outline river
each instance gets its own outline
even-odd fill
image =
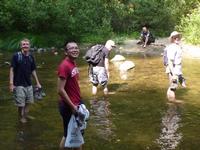
[[[89,150],[170,150],[174,149],[179,150],[198,150],[200,145],[200,131],[199,127],[200,121],[200,84],[199,80],[200,72],[200,60],[184,59],[183,64],[183,71],[188,87],[184,89],[180,87],[177,91],[177,99],[183,100],[184,104],[172,104],[167,102],[166,94],[168,83],[167,76],[165,75],[161,56],[155,56],[151,57],[140,55],[123,54],[127,60],[133,61],[136,66],[125,74],[127,78],[122,78],[120,72],[111,62],[110,67],[110,78],[109,87],[110,93],[108,97],[104,97],[101,87],[98,91],[98,95],[95,99],[91,94],[91,85],[88,80],[87,71],[88,66],[81,55],[77,61],[80,73],[80,84],[82,96],[86,105],[90,111],[91,115],[85,134],[85,142],[84,149]],[[43,99],[34,103],[30,109],[30,115],[36,117],[25,124],[19,124],[17,116],[17,110],[12,101],[12,94],[8,92],[8,82],[9,66],[3,62],[10,61],[10,53],[3,53],[0,57],[0,90],[0,150],[57,150],[61,139],[63,130],[61,117],[58,112],[57,103],[58,96],[56,92],[56,80],[57,82],[56,70],[57,66],[63,57],[63,53],[59,51],[58,55],[48,52],[35,55],[38,67],[37,71],[46,95]]]

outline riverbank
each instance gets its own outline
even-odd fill
[[[125,40],[123,44],[121,45],[117,51],[117,53],[124,54],[134,54],[138,55],[142,54],[146,56],[157,56],[162,55],[164,47],[169,44],[169,42],[168,38],[158,38],[160,39],[156,39],[156,42],[150,45],[145,48],[144,48],[141,46],[136,44],[137,42],[137,40],[133,40],[131,39]],[[198,46],[191,45],[189,44],[185,44],[183,41],[182,45],[183,51],[183,56],[184,58],[195,59],[200,59],[200,47]]]

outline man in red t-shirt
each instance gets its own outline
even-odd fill
[[[65,53],[66,57],[65,58],[61,63],[58,68],[58,94],[60,95],[59,106],[60,113],[63,119],[64,129],[64,135],[60,143],[60,148],[63,149],[64,149],[64,145],[67,134],[68,125],[70,118],[72,114],[77,112],[77,107],[81,102],[80,92],[80,88],[78,83],[78,79],[79,75],[78,69],[76,66],[75,60],[79,55],[79,49],[76,43],[74,42],[70,42],[65,45]],[[76,148],[77,150],[81,150],[81,146],[80,148]]]

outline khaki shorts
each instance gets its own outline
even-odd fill
[[[91,68],[93,69],[92,72],[89,73],[89,76],[90,80],[93,84],[93,85],[97,86],[99,84],[103,86],[107,85],[108,79],[108,78],[105,67],[96,66],[96,67]]]
[[[19,107],[24,107],[26,103],[32,103],[34,102],[33,93],[33,87],[31,86],[26,87],[20,86],[16,86],[14,90],[14,95],[15,105]]]

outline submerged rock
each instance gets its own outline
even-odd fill
[[[127,71],[135,67],[135,64],[131,61],[125,61],[120,65],[119,70],[122,71]]]
[[[39,53],[46,52],[47,51],[46,48],[38,48],[37,51]]]
[[[134,68],[135,66],[134,62],[126,60],[125,60],[126,58],[124,56],[120,55],[115,55],[115,56],[111,61],[117,69],[117,70],[121,71],[119,73],[121,79],[124,80],[128,79],[128,75],[127,73],[129,70]]]
[[[120,55],[116,55],[109,61],[113,62],[124,61],[126,58],[124,56]]]
[[[6,61],[3,63],[6,65],[10,65],[10,62]]]

